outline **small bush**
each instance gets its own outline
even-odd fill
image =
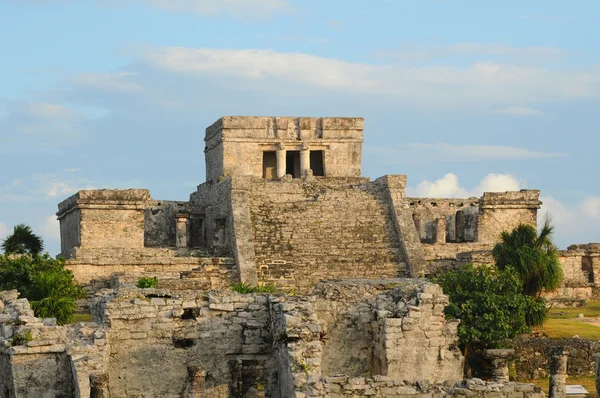
[[[11,346],[24,345],[33,340],[31,330],[27,330],[27,331],[15,334],[11,342]]]
[[[85,291],[75,283],[73,272],[64,268],[64,259],[53,259],[47,253],[43,255],[24,255],[16,257],[9,255],[0,255],[0,290],[10,290],[15,289],[19,291],[22,297],[28,299],[36,317],[55,317],[59,325],[70,323],[76,308],[76,300],[86,297]]]
[[[140,288],[156,288],[158,281],[159,280],[155,277],[151,278],[147,277],[140,277],[137,283],[137,287]]]
[[[275,293],[277,290],[276,286],[271,284],[261,284],[254,286],[244,282],[234,283],[232,286],[232,290],[236,292],[241,294],[262,293]]]

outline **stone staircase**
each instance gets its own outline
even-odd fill
[[[253,185],[250,203],[257,268],[259,280],[275,283],[279,286],[308,290],[320,279],[368,278],[372,279],[403,276],[405,270],[398,237],[394,227],[392,212],[386,198],[385,192],[381,186],[363,179],[315,179],[309,182],[298,180],[277,183],[269,182],[257,182]]]

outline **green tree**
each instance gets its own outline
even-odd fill
[[[16,254],[30,254],[34,256],[42,252],[43,248],[43,241],[38,235],[34,234],[31,228],[24,224],[19,224],[14,227],[12,234],[7,237],[3,240],[2,247],[5,253]]]
[[[519,335],[530,331],[530,324],[527,318],[532,314],[544,318],[546,314],[544,300],[524,295],[521,290],[521,282],[519,276],[512,268],[508,267],[503,271],[498,271],[486,266],[475,267],[470,264],[458,271],[451,271],[438,277],[438,281],[442,287],[445,294],[449,295],[450,303],[445,309],[447,317],[461,320],[458,329],[458,336],[464,348],[465,354],[475,345],[483,348],[494,348]]]
[[[547,219],[539,234],[533,226],[522,223],[510,232],[503,232],[499,243],[495,245],[492,253],[496,263],[496,267],[501,270],[511,267],[518,273],[521,282],[523,294],[534,297],[540,297],[542,290],[550,291],[559,287],[562,280],[562,268],[558,259],[558,253],[551,240],[552,234],[554,229],[550,224]]]
[[[58,324],[65,324],[72,320],[76,307],[76,300],[85,297],[84,289],[76,285],[72,272],[64,268],[64,259],[52,259],[48,254],[31,256],[32,255],[13,256],[5,254],[0,256],[0,290],[9,290],[16,289],[21,293],[21,297],[27,298],[30,302],[36,316],[41,317],[56,317]]]

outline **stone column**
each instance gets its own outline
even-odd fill
[[[286,172],[286,150],[284,144],[279,144],[279,145],[276,151],[277,169],[277,178],[282,178],[285,176]]]
[[[188,222],[190,217],[189,213],[178,213],[175,215],[176,219],[176,248],[184,248],[188,247],[189,241],[188,233],[189,227]]]
[[[445,217],[441,217],[443,218],[436,218],[435,222],[436,234],[436,238],[435,236],[436,243],[446,243],[446,221]]]
[[[422,238],[422,221],[419,215],[415,214],[414,213],[412,217],[414,222],[414,223],[417,234],[420,242]]]
[[[550,359],[550,375],[549,394],[549,398],[565,398],[566,394],[567,365],[568,355],[568,351],[560,348],[554,350]]]
[[[108,383],[109,379],[108,374],[104,373],[93,373],[89,375],[90,391],[90,398],[110,398],[109,390],[108,387]]]
[[[300,165],[301,177],[305,177],[309,175],[310,167],[310,152],[307,144],[303,144],[302,148],[300,152]]]
[[[496,382],[509,382],[509,375],[508,360],[514,356],[515,350],[513,349],[488,349],[483,351],[486,358],[491,360],[492,368],[492,380]]]
[[[594,371],[596,386],[596,391],[600,391],[600,354],[598,353],[597,353],[593,355],[594,361]]]

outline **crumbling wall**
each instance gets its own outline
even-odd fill
[[[314,296],[290,297],[273,304],[271,317],[277,336],[275,340],[277,361],[280,365],[280,377],[283,396],[293,396],[293,391],[311,396],[326,396],[327,376],[344,375],[345,379],[356,377],[370,377],[383,374],[395,379],[414,381],[426,379],[435,382],[461,379],[463,368],[463,358],[457,346],[456,322],[446,322],[442,311],[447,300],[438,286],[419,279],[397,279],[393,280],[354,280],[321,282],[316,286]]]
[[[175,215],[183,211],[187,211],[189,206],[187,202],[179,201],[161,201],[157,200],[152,203],[149,203],[147,208],[144,211],[144,247],[164,247],[175,246],[176,242],[176,220]]]
[[[146,248],[142,250],[110,249],[94,250],[79,249],[75,250],[75,258],[66,260],[65,267],[72,271],[78,283],[86,287],[92,292],[109,287],[112,274],[126,274],[130,279],[136,281],[141,277],[157,277],[159,281],[176,280],[180,279],[181,273],[197,269],[203,271],[202,278],[209,283],[207,287],[213,289],[218,289],[229,286],[234,282],[239,281],[239,273],[233,257],[212,257],[200,252],[186,252],[181,255],[180,251],[163,248]]]
[[[109,385],[112,396],[138,396],[150,393],[153,397],[179,397],[192,390],[199,396],[218,396],[227,397],[233,382],[233,372],[238,362],[259,361],[264,372],[263,380],[252,380],[269,391],[273,388],[275,370],[271,354],[272,340],[270,325],[268,297],[261,295],[242,295],[230,292],[175,291],[156,289],[129,289],[123,284],[115,294],[99,296],[95,301],[93,307],[94,320],[111,323],[111,356],[109,362]]]
[[[62,253],[64,257],[70,257],[69,253],[76,247],[89,248],[144,248],[144,210],[150,198],[148,190],[138,189],[129,189],[127,190],[81,190],[59,204],[58,218],[61,224],[61,237],[65,236],[65,240],[62,244]]]
[[[467,242],[472,242],[475,238],[476,233],[479,208],[478,198],[450,199],[428,198],[407,198],[412,212],[414,222],[422,242],[426,243]],[[443,220],[444,226],[440,232],[436,227],[436,220]],[[441,231],[443,236],[439,236]]]
[[[567,338],[557,339],[541,337],[534,337],[524,336],[514,340],[514,346],[516,354],[515,365],[517,376],[519,380],[528,380],[549,377],[549,361],[553,351],[557,348],[563,348],[569,350],[568,367],[568,375],[572,377],[586,377],[594,375],[594,363],[593,354],[600,352],[600,341],[591,339],[577,338]]]
[[[4,397],[90,397],[90,389],[89,378],[91,374],[102,373],[108,355],[105,329],[99,325],[82,323],[62,326],[57,326],[55,318],[46,318],[42,319],[35,317],[27,299],[18,299],[18,291],[2,291],[0,295],[0,363],[0,393]]]
[[[401,248],[385,186],[362,179],[319,179],[272,181],[254,179],[251,184],[250,199],[250,209],[252,220],[252,239],[256,256],[256,264],[259,280],[274,283],[279,287],[299,289],[307,292],[318,280],[330,278],[374,278],[402,276],[405,272],[404,255]]]
[[[480,210],[476,240],[480,242],[495,242],[499,240],[500,234],[504,231],[511,231],[520,224],[529,224],[535,227],[537,224],[537,211],[541,205],[539,198],[540,190],[520,190],[522,191],[496,192],[485,192],[480,199],[479,209]]]
[[[358,377],[351,378],[344,375],[342,376],[332,376],[325,379],[324,387],[327,397],[354,397],[358,396],[381,397],[402,397],[425,398],[434,397],[438,398],[455,397],[471,397],[482,398],[486,397],[507,398],[542,398],[546,396],[540,388],[531,384],[516,383],[512,382],[506,383],[488,382],[478,379],[462,380],[455,383],[433,384],[426,381],[422,381],[415,383],[408,383],[385,376],[375,376],[370,378]]]

